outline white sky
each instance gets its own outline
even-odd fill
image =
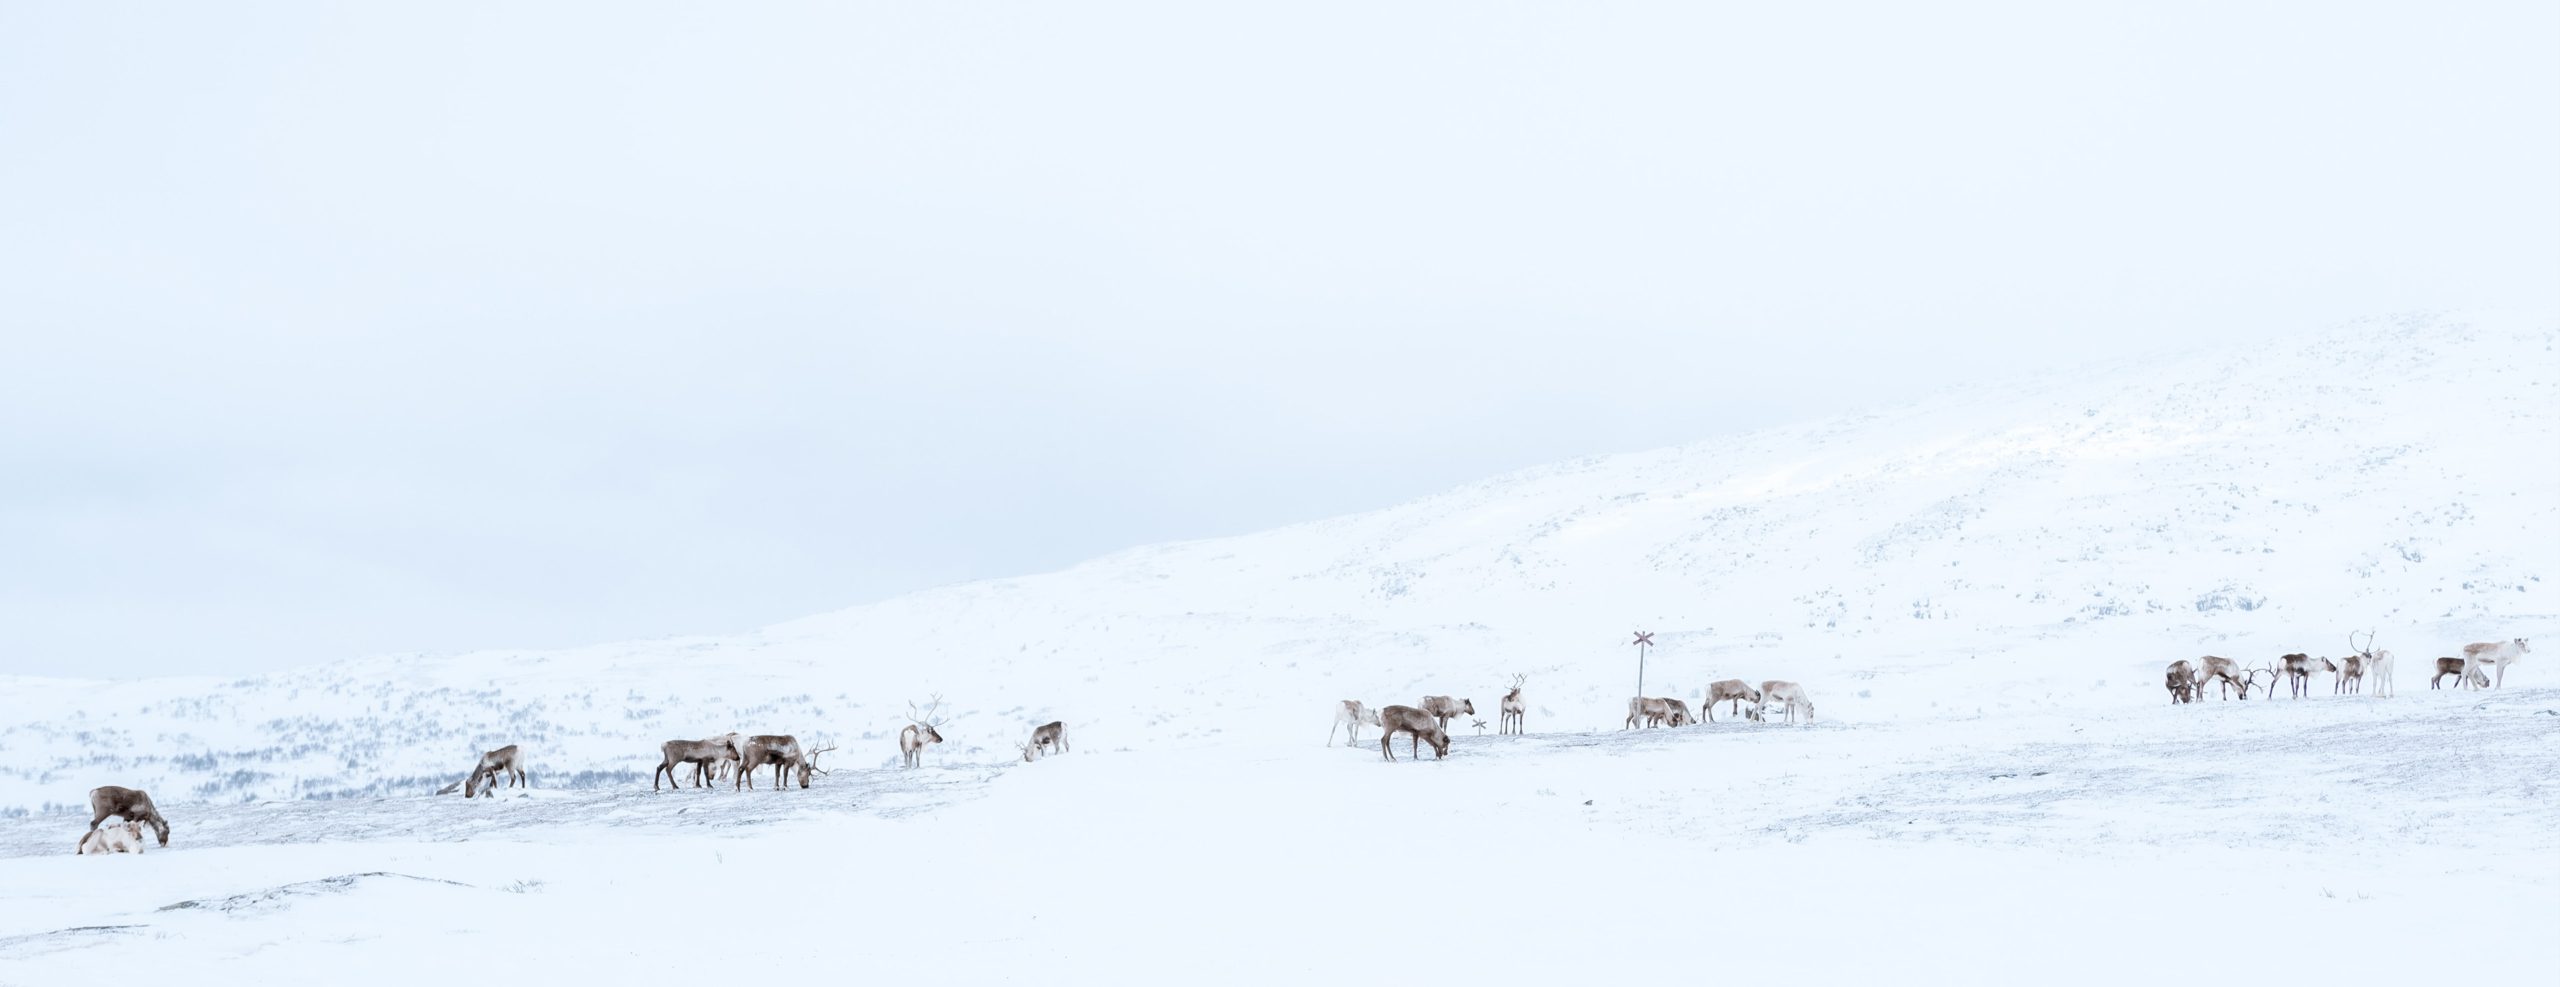
[[[1950,381],[2415,308],[2560,306],[2560,8],[2550,4],[1751,5],[1224,4],[614,4],[0,5],[0,674],[238,672],[376,652],[557,645],[748,627],[955,580],[1049,569],[1130,544],[1246,531],[1391,503],[1522,465],[1694,439],[1911,397]]]

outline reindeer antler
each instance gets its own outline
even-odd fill
[[[932,694],[926,708],[919,714],[915,704],[912,700],[908,701],[909,710],[908,719],[912,722],[923,726],[938,727],[942,722],[935,715],[944,700],[940,693]]]

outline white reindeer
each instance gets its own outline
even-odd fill
[[[919,712],[913,702],[909,701],[908,725],[901,730],[899,744],[902,754],[902,767],[920,767],[922,750],[928,745],[941,743],[944,739],[937,730],[943,721],[935,715],[943,701],[939,694],[934,694],[925,710]]]
[[[1506,734],[1525,734],[1525,702],[1522,695],[1525,682],[1525,674],[1515,674],[1511,686],[1500,702],[1500,732]]]
[[[2357,646],[2350,632],[2350,646],[2362,659],[2365,676],[2372,680],[2373,686],[2371,694],[2378,698],[2389,697],[2395,694],[2392,678],[2395,664],[2394,656],[2388,650],[2374,650],[2374,633],[2369,629],[2366,640],[2362,646]]]
[[[1363,724],[1374,727],[1380,726],[1381,720],[1378,710],[1366,706],[1358,700],[1345,699],[1336,704],[1333,725],[1328,734],[1328,747],[1333,746],[1333,737],[1348,728],[1349,743],[1355,745],[1359,744],[1358,731]]]
[[[2519,661],[2530,650],[2526,638],[2516,638],[2506,642],[2476,643],[2465,645],[2463,652],[2463,679],[2458,684],[2471,684],[2474,689],[2481,688],[2476,683],[2487,678],[2487,666],[2494,666],[2496,670],[2495,688],[2502,688],[2504,670]]]
[[[1799,684],[1781,680],[1769,680],[1762,683],[1761,688],[1763,699],[1760,705],[1760,719],[1765,722],[1767,704],[1771,701],[1784,702],[1786,721],[1793,723],[1796,709],[1800,704],[1804,709],[1806,722],[1814,723],[1814,707]]]

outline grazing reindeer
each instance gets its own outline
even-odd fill
[[[1505,734],[1525,734],[1525,703],[1522,697],[1525,681],[1525,674],[1515,674],[1511,687],[1500,701],[1499,732]]]
[[[920,767],[922,750],[928,745],[944,742],[937,728],[943,721],[935,715],[942,704],[942,696],[935,694],[925,709],[919,712],[910,700],[909,724],[900,731],[899,744],[902,754],[902,767]]]
[[[1627,719],[1622,729],[1633,729],[1640,719],[1647,728],[1660,725],[1671,717],[1672,711],[1669,700],[1658,698],[1632,697],[1629,702]]]
[[[2441,688],[2441,680],[2447,676],[2455,676],[2457,689],[2463,687],[2467,681],[2474,682],[2479,686],[2486,686],[2488,682],[2486,675],[2476,670],[2467,670],[2464,659],[2449,657],[2441,657],[2436,660],[2436,674],[2431,678],[2430,689]]]
[[[1332,746],[1334,734],[1348,728],[1349,743],[1359,744],[1357,733],[1361,725],[1380,726],[1380,713],[1375,709],[1367,707],[1358,700],[1346,699],[1337,703],[1333,725],[1328,734],[1328,747]]]
[[[2243,671],[2233,660],[2217,656],[2203,656],[2198,659],[2198,670],[2193,683],[2200,699],[2202,685],[2218,682],[2221,687],[2220,697],[2227,702],[2230,698],[2232,689],[2237,687],[2241,701],[2245,701],[2256,679],[2256,670]]]
[[[1743,712],[1741,706],[1744,701],[1748,701],[1756,708],[1761,700],[1761,693],[1743,680],[1728,679],[1712,683],[1708,686],[1702,705],[1709,721],[1713,722],[1712,710],[1714,705],[1730,700],[1734,704],[1731,712],[1738,715]]]
[[[1381,747],[1385,760],[1395,761],[1391,747],[1393,738],[1400,732],[1411,734],[1413,740],[1411,754],[1418,759],[1418,748],[1426,741],[1435,749],[1435,759],[1444,758],[1449,748],[1448,735],[1435,716],[1425,711],[1400,705],[1391,705],[1380,711],[1382,728]]]
[[[2166,686],[2172,698],[2172,704],[2191,703],[2196,700],[2197,678],[2193,665],[2187,660],[2178,660],[2168,665],[2166,673]]]
[[[836,749],[831,747],[804,752],[793,735],[757,735],[748,738],[740,748],[740,757],[733,789],[754,788],[753,777],[754,770],[770,765],[774,770],[773,790],[778,792],[784,789],[786,768],[796,773],[798,786],[803,789],[811,788],[812,773],[825,774],[816,764],[817,755]]]
[[[2495,666],[2497,673],[2495,687],[2502,688],[2504,671],[2509,666],[2518,662],[2529,649],[2526,638],[2516,638],[2506,642],[2466,644],[2463,650],[2465,670],[2464,681],[2486,682],[2487,676],[2485,666]],[[2484,687],[2475,684],[2474,688]]]
[[[1793,723],[1797,706],[1803,706],[1807,723],[1814,723],[1814,707],[1799,684],[1780,680],[1770,680],[1762,683],[1761,687],[1764,698],[1760,712],[1762,721],[1765,722],[1765,707],[1768,701],[1779,701],[1784,703],[1787,722]]]
[[[159,845],[165,848],[169,841],[170,827],[145,791],[115,786],[101,786],[88,793],[93,814],[90,830],[96,830],[102,821],[112,816],[120,817],[128,822],[148,826],[154,830]]]
[[[467,799],[473,797],[478,790],[493,794],[497,787],[498,776],[502,773],[507,777],[507,787],[529,787],[529,776],[520,766],[519,746],[511,744],[485,753],[462,790]],[[480,787],[484,781],[488,785],[484,790]]]
[[[1662,700],[1668,708],[1671,714],[1667,717],[1668,726],[1676,728],[1693,724],[1697,722],[1686,702],[1676,698],[1666,698]]]
[[[1462,714],[1472,717],[1476,712],[1470,699],[1456,699],[1446,696],[1427,696],[1422,699],[1421,708],[1435,717],[1444,732],[1449,720]]]
[[[658,779],[663,774],[669,787],[678,787],[675,771],[679,764],[689,764],[695,768],[694,787],[707,787],[715,763],[733,761],[743,757],[736,743],[740,735],[734,732],[722,736],[700,740],[670,740],[661,744],[662,763],[653,774],[652,785],[654,791],[659,790]]]
[[[2373,694],[2377,697],[2389,697],[2395,694],[2392,681],[2395,659],[2390,651],[2375,651],[2373,631],[2369,630],[2366,640],[2362,646],[2355,645],[2352,632],[2350,632],[2350,646],[2361,659],[2365,674],[2374,680]]]
[[[1062,720],[1036,727],[1028,747],[1034,753],[1050,753],[1044,749],[1054,747],[1056,752],[1063,752],[1070,749],[1067,742],[1065,725]]]
[[[2349,654],[2335,662],[2336,671],[2333,682],[2333,694],[2361,694],[2365,675],[2365,656],[2361,654]]]
[[[144,853],[144,846],[141,837],[142,826],[138,823],[126,822],[121,824],[89,830],[75,846],[75,855],[100,855],[114,853]]]

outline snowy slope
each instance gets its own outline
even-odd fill
[[[1034,722],[1067,718],[1081,752],[1314,743],[1330,700],[1410,701],[1427,691],[1474,697],[1485,713],[1509,672],[1529,673],[1532,730],[1613,727],[1634,684],[1628,629],[1657,631],[1647,692],[1687,696],[1718,677],[1804,681],[1827,719],[1872,723],[2050,708],[2108,709],[2162,702],[2158,665],[2209,651],[2255,661],[2289,650],[2339,654],[2347,628],[2375,627],[2402,659],[2401,687],[2424,689],[2422,664],[2468,640],[2559,633],[2560,591],[2549,568],[2560,552],[2560,333],[2549,320],[2446,316],[2378,320],[2284,343],[2168,357],[1957,390],[1908,407],[1510,474],[1385,510],[1243,536],[1134,549],[1056,573],[943,588],[731,636],[634,642],[560,651],[373,657],[262,677],[102,683],[9,679],[0,697],[0,807],[64,806],[102,782],[149,787],[165,805],[430,791],[466,770],[474,749],[520,742],[544,788],[644,783],[659,740],[743,729],[844,745],[835,766],[889,765],[905,700],[944,692],[959,714],[938,761],[999,763]],[[2530,661],[2509,682],[2543,681]]]

